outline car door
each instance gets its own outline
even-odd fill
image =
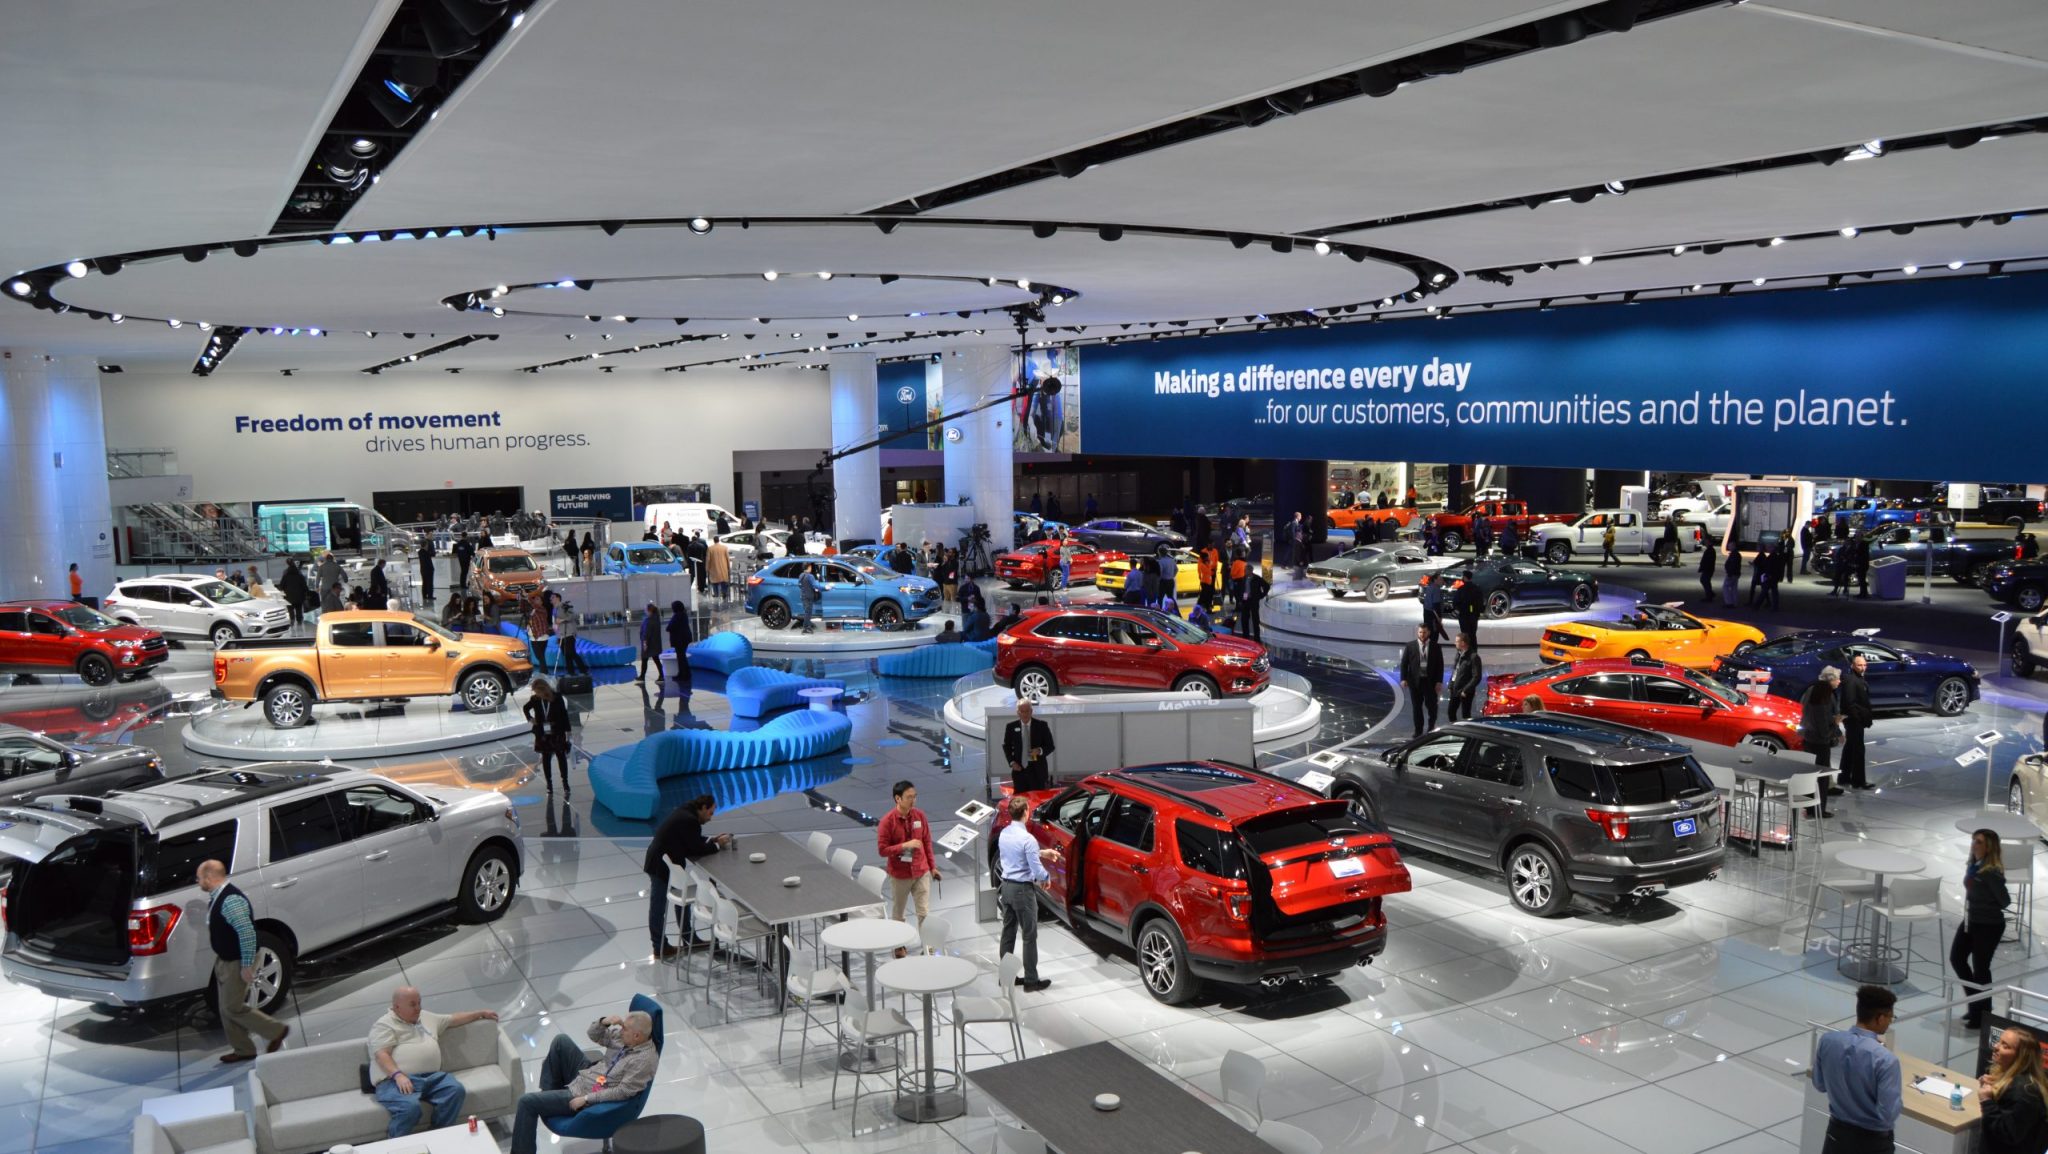
[[[204,635],[210,631],[213,608],[211,604],[192,589],[184,585],[172,583],[159,586],[164,598],[158,606],[158,629],[185,635]]]
[[[1659,619],[1656,628],[1657,638],[1661,651],[1657,656],[1675,664],[1698,665],[1712,657],[1706,629],[1703,624],[1684,614],[1674,613]]]
[[[19,779],[32,775],[47,774],[68,768],[71,763],[70,754],[62,747],[46,738],[25,731],[0,735],[0,785],[10,790]]]
[[[1093,615],[1069,614],[1048,621],[1035,630],[1041,644],[1049,647],[1052,666],[1063,684],[1097,684],[1116,675],[1116,651],[1109,642],[1108,621]]]
[[[1616,527],[1616,554],[1640,553],[1645,552],[1644,529],[1638,514],[1632,511],[1610,514]]]
[[[847,565],[829,561],[823,568],[824,591],[821,604],[826,617],[859,618],[866,616],[866,595],[863,578]]]
[[[1107,645],[1102,648],[1106,665],[1106,682],[1141,690],[1162,690],[1170,688],[1177,669],[1170,656],[1170,644],[1150,627],[1132,618],[1113,616],[1103,619],[1108,631]]]
[[[1430,735],[1398,755],[1403,759],[1391,777],[1393,797],[1378,799],[1389,827],[1398,834],[1450,848],[1457,846],[1456,820],[1449,792],[1458,780],[1457,768],[1468,740],[1461,735]]]
[[[34,664],[29,648],[31,641],[27,631],[26,611],[11,609],[0,609],[0,667],[11,667],[22,668]]]
[[[1105,791],[1076,785],[1038,808],[1032,830],[1040,845],[1059,851],[1057,857],[1045,863],[1050,878],[1047,889],[1057,911],[1066,919],[1082,896],[1081,885],[1085,876],[1085,860],[1089,846],[1100,829],[1113,795]]]
[[[325,638],[318,651],[323,685],[323,696],[335,699],[366,699],[381,696],[388,653],[376,637],[374,623],[367,621],[337,621],[326,626]]]
[[[395,696],[431,696],[447,692],[450,688],[446,667],[450,662],[441,649],[439,638],[408,622],[379,622],[382,638],[378,650],[382,660],[380,694]]]
[[[1919,683],[1925,678],[1898,650],[1873,641],[1858,641],[1842,647],[1838,667],[1846,669],[1855,656],[1863,656],[1867,662],[1865,678],[1869,686],[1872,705],[1878,709],[1922,704],[1929,695],[1930,687]]]
[[[1153,879],[1171,893],[1181,930],[1189,940],[1223,941],[1242,932],[1243,919],[1231,917],[1228,906],[1231,890],[1219,882],[1248,880],[1244,857],[1235,835],[1180,818],[1172,822],[1177,862],[1171,862],[1165,853],[1155,854],[1155,862],[1161,869],[1171,871],[1171,877]]]
[[[1523,770],[1521,748],[1508,743],[1484,738],[1469,739],[1443,795],[1457,847],[1476,858],[1490,860],[1498,857],[1496,851],[1527,811],[1528,780]]]
[[[1636,676],[1628,673],[1610,672],[1581,677],[1554,684],[1553,691],[1558,698],[1557,706],[1561,712],[1575,713],[1633,725],[1644,725],[1646,719],[1636,698],[1635,687]]]
[[[363,915],[363,864],[350,833],[338,789],[326,789],[316,793],[281,799],[265,808],[263,864],[250,895],[258,917],[279,919],[293,931],[301,955],[355,934],[361,927]]]
[[[1574,533],[1574,546],[1576,552],[1585,552],[1599,548],[1603,545],[1605,529],[1610,520],[1609,515],[1602,513],[1589,515],[1581,520]]]
[[[365,929],[446,900],[455,890],[455,880],[447,875],[446,825],[432,820],[431,806],[384,784],[366,783],[349,787],[339,795],[346,830],[360,865]]]
[[[605,571],[614,574],[625,573],[625,546],[621,543],[611,543],[606,550]]]
[[[1149,876],[1155,836],[1155,813],[1151,806],[1130,797],[1117,796],[1110,808],[1100,831],[1088,849],[1084,875],[1088,912],[1104,924],[1121,929],[1129,925],[1133,912],[1149,893]]]
[[[1729,738],[1720,732],[1724,721],[1719,704],[1691,685],[1662,674],[1646,673],[1638,677],[1638,709],[1644,726],[1675,736],[1729,745]]]
[[[166,593],[163,585],[152,583],[139,583],[122,586],[117,592],[122,605],[138,624],[169,632],[169,626],[164,623]]]
[[[43,663],[68,668],[75,667],[78,659],[88,646],[81,636],[54,617],[35,609],[27,611],[27,628],[32,640],[35,654]]]

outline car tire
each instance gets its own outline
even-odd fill
[[[2029,643],[2021,636],[2015,635],[2012,640],[2009,655],[2010,670],[2014,676],[2024,678],[2031,677],[2038,667],[2038,661],[2032,653]]]
[[[273,685],[263,693],[262,700],[266,720],[275,728],[285,729],[301,727],[309,723],[311,706],[315,703],[314,696],[305,686],[293,681],[284,681]]]
[[[2008,812],[2020,816],[2025,816],[2026,810],[2026,804],[2024,788],[2021,782],[2015,778],[2009,784],[2007,807]]]
[[[494,670],[485,669],[471,672],[462,679],[458,689],[466,711],[475,714],[489,714],[498,712],[503,709],[509,696],[510,686],[506,679]]]
[[[115,677],[114,666],[108,658],[98,653],[87,653],[78,660],[76,670],[81,679],[89,686],[103,686],[111,683]]]
[[[1632,661],[1646,662],[1652,659],[1650,654],[1644,649],[1639,648],[1630,651],[1626,656]]]
[[[232,624],[225,622],[215,623],[210,632],[210,637],[214,647],[218,649],[231,642],[240,639],[241,635],[239,629]]]
[[[1757,648],[1757,643],[1752,640],[1745,640],[1738,643],[1733,650],[1733,655],[1740,656],[1745,656]]]
[[[903,610],[892,601],[884,600],[876,603],[870,608],[870,619],[877,626],[886,630],[894,630],[903,624]]]
[[[259,1011],[270,1014],[276,1011],[289,999],[295,973],[295,956],[286,941],[275,932],[258,929],[255,959],[255,978],[248,984],[248,1004]],[[219,1005],[218,982],[210,979],[206,1004],[217,1014]]]
[[[1487,594],[1483,603],[1484,615],[1490,619],[1499,619],[1507,617],[1513,609],[1513,597],[1506,590],[1496,590]]]
[[[1340,588],[1332,588],[1330,591],[1333,599],[1338,600],[1342,600],[1346,597],[1347,590]]]
[[[1544,556],[1547,561],[1553,564],[1561,564],[1569,560],[1572,554],[1571,546],[1565,541],[1553,541],[1544,548]]]
[[[517,870],[512,856],[502,847],[488,846],[475,851],[464,869],[457,900],[461,920],[467,923],[478,924],[496,921],[505,914],[517,889]]]
[[[764,626],[772,630],[780,630],[788,627],[791,622],[791,613],[788,604],[779,598],[768,598],[760,604],[758,615]]]
[[[1020,668],[1012,679],[1013,690],[1020,699],[1036,700],[1059,694],[1058,678],[1046,667],[1033,664]]]
[[[1054,591],[1064,590],[1068,584],[1066,576],[1059,569],[1054,569],[1049,573],[1048,588]]]
[[[1188,673],[1182,675],[1174,681],[1172,688],[1174,692],[1195,694],[1212,699],[1220,696],[1220,690],[1215,681],[1206,675],[1198,673]]]
[[[1200,983],[1189,970],[1184,938],[1169,918],[1159,916],[1149,920],[1140,927],[1135,938],[1139,972],[1148,992],[1159,1002],[1169,1005],[1185,1004],[1195,996]]]
[[[1941,716],[1952,717],[1964,712],[1969,702],[1969,691],[1967,683],[1961,677],[1947,677],[1936,685],[1932,698],[1933,709]]]
[[[1571,895],[1568,883],[1555,854],[1539,842],[1529,841],[1513,846],[1506,857],[1508,890],[1512,904],[1535,917],[1551,917],[1563,911],[1570,902]]]
[[[1661,540],[1653,547],[1652,554],[1653,564],[1658,566],[1673,565],[1677,564],[1675,552],[1669,544]]]
[[[1773,753],[1783,752],[1786,748],[1786,743],[1773,735],[1766,733],[1754,733],[1744,737],[1740,744],[1758,747]]]
[[[2021,609],[2031,613],[2040,611],[2044,603],[2044,591],[2041,585],[2034,584],[2021,585],[2014,593],[2014,603]]]
[[[1441,544],[1446,552],[1456,552],[1462,549],[1464,545],[1464,538],[1460,532],[1453,530],[1441,533]]]
[[[1588,583],[1581,583],[1574,586],[1571,593],[1571,604],[1574,609],[1582,611],[1590,608],[1596,600],[1596,594],[1592,585]]]
[[[1378,603],[1385,600],[1391,588],[1390,581],[1386,577],[1382,576],[1373,578],[1368,584],[1364,592],[1368,602]]]

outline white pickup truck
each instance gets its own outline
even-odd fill
[[[1528,547],[1552,564],[1566,563],[1576,554],[1592,557],[1601,556],[1605,531],[1611,524],[1615,532],[1614,550],[1617,556],[1653,556],[1660,565],[1675,562],[1664,539],[1664,523],[1649,521],[1636,510],[1600,509],[1588,513],[1569,523],[1553,522],[1539,524],[1530,529],[1527,536]],[[1680,552],[1695,552],[1701,548],[1702,528],[1698,523],[1680,522],[1678,528],[1678,547]]]

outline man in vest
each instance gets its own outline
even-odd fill
[[[213,954],[219,1013],[232,1049],[219,1060],[224,1063],[246,1062],[256,1057],[251,1034],[269,1037],[266,1053],[278,1052],[289,1032],[289,1026],[251,1006],[247,1002],[248,986],[253,977],[258,940],[251,906],[245,895],[227,880],[227,869],[219,860],[207,860],[198,867],[196,879],[200,889],[210,895],[207,924]]]

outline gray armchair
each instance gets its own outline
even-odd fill
[[[133,1131],[133,1154],[257,1154],[255,1143],[250,1138],[248,1117],[237,1113],[189,1119],[164,1126],[151,1115],[141,1114],[136,1118]]]

